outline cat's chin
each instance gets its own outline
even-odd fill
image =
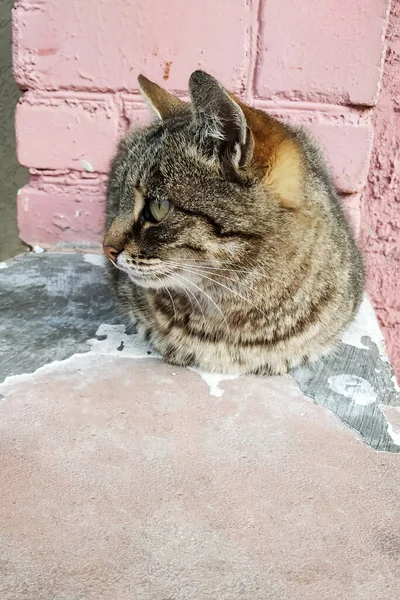
[[[164,289],[168,288],[172,290],[181,290],[187,288],[191,289],[193,287],[199,289],[197,284],[201,282],[201,278],[190,274],[185,274],[185,276],[180,275],[178,270],[172,273],[166,274],[162,273],[152,274],[145,274],[124,270],[132,282],[136,285],[146,289]]]
[[[170,284],[170,280],[166,277],[157,275],[156,277],[151,275],[145,275],[127,272],[128,276],[131,281],[135,284],[141,287],[148,289],[160,289],[165,287]]]

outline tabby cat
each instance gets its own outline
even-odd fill
[[[363,264],[320,151],[301,129],[290,127],[243,103],[228,92],[211,76],[196,70],[189,79],[191,103],[184,102],[144,77],[139,75],[140,90],[158,118],[153,123],[132,132],[120,143],[109,177],[107,208],[107,233],[104,240],[104,250],[111,262],[111,279],[121,306],[137,324],[139,332],[172,364],[195,366],[210,372],[277,374],[319,357],[333,347],[359,307],[363,289]]]

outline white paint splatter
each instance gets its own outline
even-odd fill
[[[333,391],[351,400],[358,405],[365,406],[376,402],[377,394],[371,384],[367,380],[354,375],[345,374],[328,377],[328,384]]]
[[[5,262],[0,262],[0,269],[4,269],[8,268],[9,265]]]
[[[392,375],[391,380],[393,383],[393,384],[395,391],[400,392],[400,387],[397,380],[396,375]]]
[[[33,251],[37,254],[39,254],[45,252],[45,251],[42,247],[38,245],[34,245],[33,247]]]
[[[384,338],[380,330],[377,319],[368,297],[364,295],[363,299],[358,312],[353,321],[342,336],[342,342],[345,344],[362,349],[369,349],[369,347],[362,342],[362,337],[369,337],[377,346],[381,359],[388,363],[385,345]]]
[[[141,334],[125,334],[125,325],[115,325],[101,324],[97,331],[96,335],[100,337],[105,336],[107,337],[103,340],[92,339],[87,342],[91,345],[91,353],[96,354],[106,354],[121,357],[127,357],[139,359],[144,358],[151,358],[162,359],[161,355],[145,342],[142,339]],[[235,375],[208,373],[200,369],[189,367],[190,370],[198,374],[205,382],[208,386],[210,395],[217,397],[221,397],[224,393],[223,389],[219,387],[219,382],[227,380],[233,380],[239,377],[239,375]],[[176,375],[176,373],[171,373],[171,375]]]
[[[384,405],[380,405],[379,407],[385,417],[387,424],[387,432],[388,434],[396,445],[400,446],[400,407],[390,406]]]
[[[121,357],[128,357],[137,359],[148,358],[161,358],[161,356],[140,340],[138,334],[126,334],[124,325],[115,325],[101,324],[96,332],[97,337],[106,336],[105,339],[99,340],[94,338],[87,341],[91,348],[89,352],[81,353],[76,353],[64,360],[51,362],[38,368],[34,373],[21,374],[7,377],[0,386],[0,393],[5,393],[10,385],[26,379],[40,372],[51,372],[77,359],[89,357],[95,357],[100,354]]]
[[[220,397],[224,394],[225,390],[219,387],[219,382],[227,380],[231,380],[238,379],[239,375],[220,374],[214,373],[209,373],[195,367],[189,367],[189,371],[190,370],[198,374],[205,382],[209,387],[211,396]]]
[[[396,432],[390,422],[388,422],[387,426],[387,430],[388,434],[396,445],[400,446],[400,430],[396,430]]]
[[[105,262],[105,257],[101,254],[90,254],[88,253],[83,256],[85,262],[97,266],[104,267],[106,260]]]
[[[148,358],[161,359],[161,355],[145,342],[139,334],[126,334],[124,324],[118,325],[101,324],[96,331],[96,336],[105,339],[89,339],[87,343],[92,347],[88,353],[77,353],[65,360],[49,363],[37,369],[34,373],[42,372],[50,372],[69,362],[82,357],[89,357],[101,354],[127,358],[140,359]],[[210,395],[217,397],[221,397],[225,390],[219,387],[220,381],[233,380],[239,377],[239,375],[235,375],[208,373],[196,368],[189,367],[190,370],[198,374],[205,382],[208,386]],[[30,377],[34,374],[8,376],[0,386],[0,392],[4,393],[9,385]],[[175,371],[170,375],[176,375]]]
[[[89,172],[94,172],[94,169],[91,163],[85,160],[82,160],[81,163],[84,170],[84,171]]]

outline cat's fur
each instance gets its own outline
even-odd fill
[[[159,118],[150,125],[133,131],[121,143],[112,165],[108,189],[106,246],[119,251],[115,266],[111,265],[112,282],[122,307],[137,323],[147,339],[172,364],[196,366],[209,371],[233,373],[280,373],[319,356],[332,347],[357,310],[363,292],[363,265],[320,151],[302,130],[283,125],[263,112],[246,106],[223,89],[215,79],[203,72],[195,71],[189,81],[191,103],[185,103],[141,76],[139,80],[142,92]],[[148,198],[166,199],[172,203],[170,212],[159,224],[148,219]]]

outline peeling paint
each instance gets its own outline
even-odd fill
[[[388,428],[387,428],[389,436],[391,437],[393,441],[396,445],[400,446],[400,430],[395,431],[391,423],[388,422]]]
[[[391,378],[392,384],[393,382],[394,389],[398,392],[400,392],[400,387],[397,381],[396,375],[394,373],[393,376]]]
[[[107,354],[120,357],[128,357],[137,359],[150,358],[162,359],[161,355],[157,352],[148,344],[142,341],[140,334],[125,334],[125,325],[115,325],[101,324],[96,332],[96,336],[100,337],[107,336],[103,339],[92,339],[87,341],[91,347],[91,353],[96,354]],[[196,368],[189,367],[190,370],[198,374],[208,386],[210,395],[217,397],[221,397],[224,393],[223,389],[219,387],[221,381],[237,379],[240,375],[232,375],[208,373]]]
[[[53,361],[42,366],[37,369],[32,373],[25,373],[6,377],[4,381],[0,386],[0,392],[2,393],[7,390],[9,386],[33,376],[40,372],[52,372],[60,367],[60,365],[66,365],[75,360],[84,357],[96,356],[100,354],[121,357],[126,357],[138,359],[149,358],[162,358],[155,351],[151,350],[149,346],[141,341],[138,334],[125,334],[125,325],[117,325],[101,324],[96,331],[96,336],[104,339],[89,339],[87,342],[91,348],[89,352],[81,353],[76,353],[66,359]]]
[[[333,391],[349,399],[358,405],[365,406],[376,402],[377,394],[369,382],[361,377],[343,374],[343,375],[332,376],[328,378],[328,383]]]
[[[6,393],[8,389],[18,383],[36,375],[38,373],[49,373],[59,369],[60,366],[65,366],[71,362],[81,358],[87,359],[92,356],[99,355],[107,355],[121,358],[146,359],[162,359],[161,355],[154,350],[151,346],[142,341],[140,334],[127,334],[125,331],[125,325],[119,325],[101,324],[96,331],[97,338],[91,339],[87,341],[91,348],[89,352],[83,353],[76,353],[64,360],[58,361],[54,361],[40,367],[32,373],[27,373],[7,377],[0,386],[0,393]],[[198,374],[208,386],[210,395],[217,397],[221,397],[224,393],[223,389],[219,387],[221,381],[237,379],[240,375],[232,375],[208,373],[196,368],[190,368],[188,369]]]
[[[58,369],[57,376],[62,375],[66,360],[74,359],[73,370],[84,363],[83,373],[102,356],[112,358],[127,357],[132,359],[145,358],[162,358],[130,326],[126,327],[113,301],[106,278],[103,254],[93,254],[87,247],[79,254],[43,254],[40,258],[33,253],[25,254],[8,264],[10,268],[1,273],[0,302],[4,307],[0,314],[0,330],[7,331],[0,356],[0,380],[6,377],[35,372],[45,364]],[[330,354],[311,364],[292,370],[291,375],[301,391],[318,405],[325,407],[355,431],[360,433],[365,443],[377,450],[400,453],[400,448],[393,439],[397,432],[392,411],[389,419],[381,406],[400,407],[400,396],[390,364],[377,345],[382,339],[371,309],[366,305],[366,298],[349,336],[353,336],[354,344],[340,343]],[[207,386],[210,395],[219,398],[224,394],[223,380],[236,379],[235,375],[224,375],[204,373],[193,369]],[[269,402],[271,380],[258,377],[258,383],[251,376],[250,385],[260,385],[260,402]],[[20,315],[28,309],[29,316],[22,334],[18,327]],[[177,386],[181,384],[185,369],[168,368],[177,375]],[[239,381],[229,387],[233,389],[242,385]],[[144,367],[133,362],[132,369]],[[11,290],[13,303],[7,302]],[[289,386],[285,385],[285,393],[290,394]],[[86,362],[80,357],[89,355]]]
[[[201,370],[194,367],[189,367],[189,371],[190,370],[198,374],[205,382],[209,387],[211,396],[220,397],[224,394],[225,390],[219,387],[220,381],[225,381],[237,379],[240,375],[232,375],[213,373],[209,373]]]
[[[317,361],[292,370],[291,374],[303,392],[318,404],[327,407],[352,429],[360,433],[364,441],[376,450],[400,453],[400,447],[395,444],[389,433],[386,419],[379,406],[383,404],[390,406],[400,406],[400,397],[399,390],[393,375],[393,370],[387,357],[383,337],[368,298],[365,296],[356,317],[344,334],[342,340],[329,355],[324,356]]]
[[[362,338],[369,337],[376,345],[382,359],[387,362],[388,359],[386,351],[384,338],[379,326],[377,319],[367,295],[364,295],[363,300],[357,313],[353,321],[342,336],[342,343],[358,348],[368,350],[369,346],[362,341]]]
[[[400,446],[400,407],[381,405],[380,404],[380,408],[386,420],[387,424],[387,432],[390,437],[397,446]]]
[[[33,247],[33,251],[37,254],[39,254],[45,252],[45,251],[42,247],[38,245],[34,245]]]

